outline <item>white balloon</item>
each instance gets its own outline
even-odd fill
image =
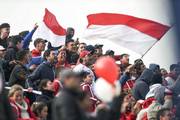
[[[115,91],[114,87],[110,84],[104,79],[103,78],[99,78],[96,82],[94,88],[95,92],[94,90],[96,96],[102,101],[108,103],[106,102],[111,102],[113,99],[115,95]]]

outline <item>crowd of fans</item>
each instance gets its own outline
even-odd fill
[[[24,31],[14,36],[9,36],[10,30],[10,26],[7,22],[0,25],[0,70],[1,76],[0,111],[0,119],[5,120],[180,120],[180,101],[179,97],[180,93],[180,63],[172,64],[169,71],[153,63],[146,67],[141,59],[135,60],[133,64],[129,63],[129,54],[114,55],[114,50],[108,50],[103,55],[103,45],[99,44],[95,45],[88,45],[73,39],[74,33],[75,32],[73,28],[67,28],[66,42],[64,46],[55,47],[51,46],[51,43],[41,38],[34,39],[34,49],[30,51],[29,46],[32,41],[32,36],[38,27],[36,24],[32,31]],[[109,103],[104,102],[97,98],[94,92],[93,86],[98,77],[94,71],[94,64],[100,56],[108,56],[114,58],[118,63],[120,60],[119,69],[119,76],[118,81],[121,86],[121,93],[115,96],[113,100]]]

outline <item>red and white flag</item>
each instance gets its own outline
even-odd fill
[[[170,28],[169,26],[156,22],[149,20],[121,14],[105,13],[99,13],[97,14],[91,14],[87,16],[88,20],[88,24],[87,29],[84,34],[84,38],[87,40],[95,41],[102,40],[108,40],[114,42],[114,43],[131,50],[142,55],[162,37]]]
[[[65,44],[66,32],[66,31],[58,22],[55,15],[53,15],[46,7],[45,12],[45,13],[42,24],[39,26],[36,32],[36,36],[34,37],[38,38],[42,38],[45,39],[50,42],[53,47],[57,47],[61,45],[64,45]]]

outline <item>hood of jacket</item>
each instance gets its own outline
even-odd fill
[[[153,78],[153,74],[152,70],[148,69],[145,69],[137,80],[138,81],[143,81],[149,85],[151,82],[152,76]]]
[[[160,69],[160,66],[157,64],[151,64],[148,66],[150,67],[148,68],[154,72],[158,69]]]

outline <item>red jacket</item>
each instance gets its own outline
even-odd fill
[[[34,49],[31,51],[32,57],[34,57],[41,56],[41,52],[36,49]]]
[[[131,112],[126,112],[128,113],[121,113],[120,120],[136,120],[136,115]]]
[[[93,92],[90,84],[83,82],[85,83],[83,83],[80,85],[82,90],[86,92],[90,97],[91,98],[89,98],[91,102],[91,107],[86,111],[90,112],[94,112],[96,107],[96,102],[97,104],[98,100],[95,96]]]
[[[31,110],[29,102],[30,101],[26,98],[24,98],[24,100],[27,104],[28,105],[27,112],[29,113],[30,119],[23,119],[21,116],[21,109],[15,102],[15,101],[10,99],[10,103],[14,112],[17,117],[17,120],[37,120],[35,115]]]
[[[55,94],[53,95],[57,95],[59,92],[63,87],[61,83],[58,79],[55,79],[53,82],[54,90]]]

